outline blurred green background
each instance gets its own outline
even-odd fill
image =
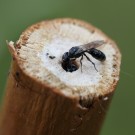
[[[11,58],[6,45],[5,40],[11,40],[16,41],[21,33],[23,31],[29,26],[44,19],[48,19],[62,17],[71,17],[81,19],[90,22],[102,30],[113,39],[116,41],[122,53],[123,58],[122,56],[121,76],[119,84],[116,91],[110,108],[105,121],[104,125],[102,129],[101,135],[135,135],[135,100],[134,102],[135,96],[135,66],[134,57],[135,47],[134,43],[135,39],[135,0],[0,0],[0,99],[1,103],[4,92],[5,85],[10,64]]]

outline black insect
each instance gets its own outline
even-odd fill
[[[90,61],[92,63],[96,71],[99,71],[96,68],[95,63],[91,61],[91,59],[85,54],[87,53],[93,55],[91,56],[100,61],[105,61],[106,59],[106,57],[104,53],[97,49],[95,49],[102,45],[106,43],[106,42],[102,40],[98,40],[96,41],[90,42],[90,43],[78,46],[73,47],[68,51],[70,52],[65,52],[62,57],[62,65],[64,69],[68,72],[72,72],[77,70],[78,68],[74,63],[74,62],[76,59],[77,58],[81,57],[80,61],[81,67],[81,72],[82,70],[82,64],[83,56],[85,56],[89,62]]]

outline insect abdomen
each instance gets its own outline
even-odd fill
[[[89,52],[94,58],[100,61],[105,61],[106,57],[104,53],[99,50],[98,50],[94,48],[92,48]]]

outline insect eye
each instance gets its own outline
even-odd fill
[[[62,60],[66,62],[67,61],[69,61],[69,57],[68,52],[65,52],[62,57]]]

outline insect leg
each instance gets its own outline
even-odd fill
[[[96,68],[95,63],[91,61],[89,57],[84,53],[84,55],[87,59],[89,61],[92,63],[96,71],[98,72],[98,70]]]
[[[81,68],[81,73],[82,71],[82,65],[83,55],[82,55],[80,60]]]

